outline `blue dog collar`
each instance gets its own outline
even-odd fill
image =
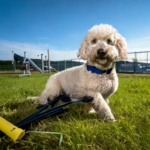
[[[93,72],[91,73],[100,74],[104,74],[102,73],[110,74],[113,68],[111,68],[107,70],[101,70],[93,66],[87,65],[87,70]]]

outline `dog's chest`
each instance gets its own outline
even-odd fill
[[[117,76],[113,76],[104,74],[104,75],[97,76],[93,77],[90,77],[89,81],[88,88],[89,89],[96,92],[99,92],[103,95],[110,95],[116,91],[118,87],[118,80]]]

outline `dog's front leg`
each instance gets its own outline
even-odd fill
[[[94,94],[93,98],[94,96],[94,98],[92,102],[92,105],[94,109],[98,114],[98,115],[106,121],[113,120],[111,121],[115,121],[115,119],[113,115],[109,106],[100,93],[95,93],[97,94]]]
[[[108,103],[106,104],[109,104],[109,100],[107,99],[104,100]]]

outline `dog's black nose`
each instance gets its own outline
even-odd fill
[[[97,52],[98,55],[102,57],[106,55],[106,51],[103,49],[98,49]]]

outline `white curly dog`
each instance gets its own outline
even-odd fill
[[[44,91],[42,93],[38,99],[38,101],[41,105],[47,103],[47,99],[53,100],[56,97],[63,94],[70,94],[71,99],[79,99],[84,97],[89,96],[93,97],[93,101],[89,103],[87,108],[89,112],[96,112],[100,117],[107,121],[110,120],[115,121],[115,119],[108,104],[108,97],[116,91],[118,87],[118,79],[115,68],[113,64],[114,61],[119,60],[127,59],[127,47],[125,39],[117,32],[117,30],[110,25],[104,24],[94,26],[89,30],[82,43],[78,53],[78,57],[86,60],[86,64],[68,69],[61,72],[57,73],[49,78]]]

